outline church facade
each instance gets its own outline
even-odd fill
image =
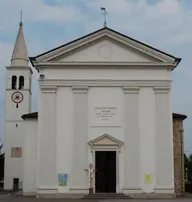
[[[173,137],[171,87],[171,73],[178,65],[181,59],[163,52],[108,28],[105,27],[90,34],[64,45],[34,57],[29,57],[30,61],[39,73],[39,96],[38,113],[30,113],[30,85],[22,88],[10,88],[13,110],[21,109],[18,118],[21,122],[21,133],[23,156],[18,164],[22,170],[22,187],[24,195],[49,195],[70,194],[84,195],[89,192],[90,180],[87,169],[91,161],[94,169],[92,183],[94,193],[123,193],[137,197],[142,194],[150,194],[171,196],[175,195],[174,178]],[[12,61],[12,66],[7,68],[9,72],[22,71],[26,72],[24,81],[30,84],[32,70],[28,67],[27,49],[25,45],[21,26],[17,40],[17,44],[24,44],[14,50]],[[7,180],[10,172],[10,155],[7,155],[7,176]],[[6,137],[13,133],[13,129],[7,131]],[[6,144],[11,144],[10,138],[6,138]],[[14,81],[12,72],[9,80]],[[8,187],[10,183],[8,181],[4,185]],[[29,93],[26,97],[22,92]],[[7,109],[11,114],[16,113]],[[17,150],[15,155],[19,155]]]

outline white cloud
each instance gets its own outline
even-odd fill
[[[95,1],[87,1],[87,3],[88,3],[90,7],[94,7],[99,10],[101,7],[106,7],[106,9],[112,13],[117,13],[121,15],[126,14],[129,12],[131,12],[131,8],[132,9],[134,4],[130,3],[129,1],[123,0],[99,0]]]
[[[83,13],[79,10],[77,6],[69,5],[64,1],[60,1],[63,2],[59,4],[54,6],[46,5],[44,1],[42,0],[8,0],[4,1],[0,1],[0,21],[1,27],[0,25],[0,30],[11,29],[15,27],[16,21],[19,21],[20,17],[20,11],[22,8],[23,12],[23,17],[24,21],[31,22],[43,21],[64,22],[70,22],[68,21],[75,22],[79,22],[83,20]],[[7,15],[7,11],[9,11],[9,15]]]
[[[4,134],[3,135],[5,127],[4,120],[5,122],[5,91],[6,83],[5,85],[6,79],[6,70],[5,65],[9,66],[9,62],[8,61],[11,55],[12,44],[10,44],[4,43],[0,41],[0,51],[1,55],[0,60],[0,115],[1,113],[0,120],[0,138],[3,142]],[[0,142],[1,144],[1,140]]]
[[[109,26],[114,25],[120,29],[127,33],[131,32],[131,33],[135,32],[139,35],[144,39],[147,37],[153,37],[156,39],[160,36],[162,41],[156,40],[160,46],[164,46],[176,43],[178,44],[186,42],[192,42],[192,37],[190,37],[192,34],[192,11],[183,5],[181,1],[177,0],[162,0],[157,2],[150,5],[146,0],[133,1],[121,0],[98,0],[96,1],[86,1],[90,8],[94,9],[99,11],[100,5],[105,6],[108,11],[108,21]]]
[[[10,65],[10,61],[9,60],[11,57],[11,50],[13,49],[12,44],[5,43],[0,41],[0,51],[1,55],[0,60],[0,95],[2,95],[1,91],[2,87],[4,90],[5,84],[5,74],[6,76],[5,71],[6,73],[5,69],[5,65],[6,66]],[[5,100],[3,99],[5,98],[0,96],[0,100]]]

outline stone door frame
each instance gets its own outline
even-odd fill
[[[95,168],[95,155],[96,151],[115,151],[116,153],[116,193],[120,193],[121,192],[120,187],[119,178],[120,180],[120,169],[119,156],[121,152],[121,148],[123,144],[121,141],[107,134],[105,134],[93,140],[88,143],[90,147],[90,150],[92,155],[91,157],[94,168]],[[95,183],[95,174],[94,172],[93,183],[93,188],[94,194],[96,190],[94,189],[96,188]]]

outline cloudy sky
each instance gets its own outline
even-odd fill
[[[187,153],[192,152],[192,92],[189,87],[192,86],[192,68],[190,62],[192,59],[192,0],[0,0],[0,92],[0,136],[4,136],[5,102],[5,66],[10,65],[10,59],[18,28],[20,10],[23,9],[24,32],[29,54],[29,56],[34,56],[45,51],[101,28],[103,25],[103,17],[101,14],[100,7],[106,7],[108,11],[107,21],[109,27],[129,36],[137,39],[171,54],[177,57],[182,57],[182,62],[173,73],[173,111],[177,113],[182,113],[188,116],[184,123],[185,137],[185,150]],[[38,85],[36,79],[38,74],[34,74],[33,83],[33,110],[37,111],[37,97]]]

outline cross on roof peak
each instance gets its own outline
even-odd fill
[[[107,27],[107,21],[106,17],[108,13],[107,12],[105,7],[101,7],[101,10],[104,12],[102,13],[104,16],[104,27]]]

